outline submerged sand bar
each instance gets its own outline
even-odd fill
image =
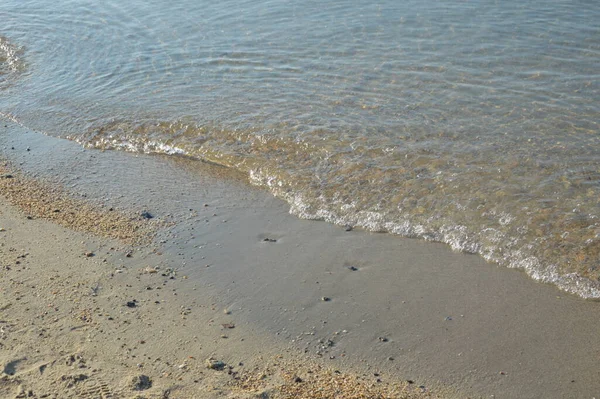
[[[454,253],[443,245],[336,227],[320,222],[298,220],[287,213],[287,206],[264,192],[250,187],[222,170],[193,162],[111,152],[84,151],[74,143],[50,138],[10,125],[0,135],[1,154],[7,161],[2,174],[12,174],[23,183],[35,181],[37,192],[56,185],[66,194],[89,205],[91,211],[114,213],[153,239],[142,245],[76,225],[61,227],[4,193],[0,198],[0,258],[2,286],[1,318],[4,373],[1,386],[3,397],[16,397],[21,392],[52,397],[136,397],[208,397],[316,397],[402,397],[411,394],[445,397],[594,397],[600,393],[598,361],[600,355],[598,303],[566,295],[554,287],[533,282],[521,272],[497,267],[476,256]],[[205,368],[208,357],[228,365],[221,371]],[[153,214],[151,221],[138,218],[143,210]],[[58,214],[70,208],[62,202]]]

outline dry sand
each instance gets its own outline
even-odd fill
[[[36,189],[0,196],[0,233],[2,360],[4,397],[24,396],[45,397],[262,397],[402,397],[410,394],[434,397],[557,398],[600,398],[600,323],[598,303],[579,299],[528,279],[523,273],[490,265],[477,256],[454,253],[443,245],[363,232],[295,218],[287,213],[287,206],[266,193],[227,177],[223,169],[175,159],[83,150],[72,142],[54,139],[11,125],[0,140],[9,168],[1,173],[14,175],[1,185],[21,184]],[[205,367],[208,359],[226,363],[221,371]],[[146,210],[156,217],[149,220],[139,217]],[[76,222],[61,220],[73,212]],[[86,219],[106,221],[88,226]]]

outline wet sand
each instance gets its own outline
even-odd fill
[[[133,397],[200,397],[331,397],[402,397],[408,391],[427,396],[521,398],[554,397],[592,398],[600,393],[598,361],[600,355],[598,303],[567,295],[550,286],[536,283],[519,271],[500,268],[472,255],[455,253],[443,245],[336,227],[320,222],[299,220],[288,214],[286,205],[219,168],[198,163],[119,153],[83,150],[74,143],[50,138],[11,125],[0,136],[1,155],[9,162],[2,173],[42,182],[46,190],[64,192],[91,207],[89,212],[113,213],[152,240],[142,241],[112,235],[77,224],[58,225],[62,212],[36,213],[3,192],[0,220],[1,261],[11,269],[2,271],[3,370],[2,386],[7,397],[31,390],[38,397]],[[148,375],[153,385],[136,392],[134,378]],[[205,368],[210,356],[228,365],[221,371]],[[141,212],[149,212],[154,218],[144,219]],[[54,203],[42,206],[53,211]]]

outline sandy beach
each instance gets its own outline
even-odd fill
[[[598,302],[586,301],[529,279],[524,273],[489,264],[477,256],[455,253],[444,245],[346,229],[314,221],[300,220],[288,214],[287,205],[218,167],[190,161],[83,149],[75,143],[45,136],[8,124],[0,137],[0,287],[0,358],[3,368],[0,397],[13,398],[415,398],[423,397],[592,398],[600,394],[598,363],[600,356]]]
[[[372,376],[341,372],[257,335],[251,328],[235,324],[235,311],[218,307],[207,294],[186,287],[195,294],[179,295],[179,289],[186,284],[187,277],[164,265],[161,255],[151,246],[143,246],[159,227],[140,217],[129,217],[114,211],[103,211],[69,198],[61,191],[24,177],[3,166],[0,181],[3,197],[0,202],[0,255],[2,296],[0,328],[3,374],[0,380],[0,396],[4,398],[185,398],[307,397],[316,398],[341,397],[435,397],[409,383],[390,380],[384,382]],[[91,225],[89,219],[98,220]]]

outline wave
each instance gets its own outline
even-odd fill
[[[561,165],[524,157],[518,147],[499,155],[497,149],[449,150],[451,139],[437,147],[423,139],[405,138],[402,145],[378,137],[376,143],[365,137],[355,137],[344,132],[316,131],[296,135],[283,127],[229,130],[220,127],[175,121],[142,122],[114,121],[89,128],[86,134],[69,137],[88,147],[155,154],[179,155],[219,164],[246,173],[251,183],[268,188],[273,194],[289,203],[291,212],[301,218],[322,220],[339,225],[349,225],[376,232],[386,232],[402,236],[446,243],[454,250],[482,255],[486,260],[508,267],[521,269],[536,280],[554,284],[563,290],[587,298],[600,298],[600,272],[597,267],[600,251],[600,229],[596,217],[599,174],[595,171],[572,167],[566,176]]]

